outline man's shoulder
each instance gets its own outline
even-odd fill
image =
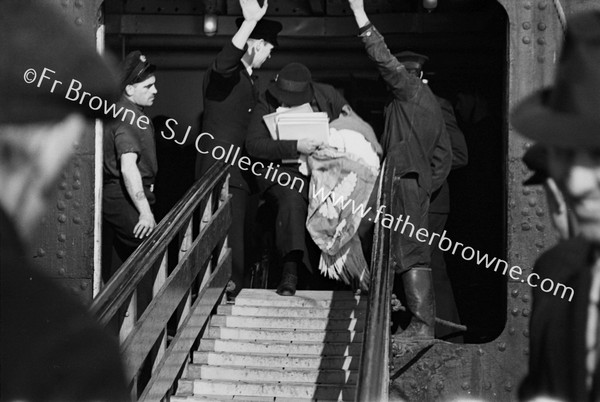
[[[2,259],[2,338],[4,343],[1,355],[3,370],[1,384],[6,397],[20,399],[39,398],[50,389],[56,389],[57,399],[76,400],[86,394],[100,397],[113,396],[121,400],[126,391],[117,342],[92,318],[84,307],[36,267],[27,263],[19,256],[13,253],[8,253]],[[102,390],[93,385],[94,381],[107,388]],[[7,250],[2,246],[3,255]]]
[[[553,279],[558,278],[563,278],[563,280],[580,270],[586,268],[590,260],[593,247],[591,243],[579,237],[576,237],[568,240],[562,241],[542,254],[535,263],[534,271],[539,274]]]

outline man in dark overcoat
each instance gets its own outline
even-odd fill
[[[273,139],[262,117],[276,111],[279,106],[292,107],[309,103],[315,112],[326,112],[330,121],[337,118],[348,103],[335,88],[329,85],[313,82],[308,68],[300,63],[292,63],[285,66],[261,96],[253,112],[246,141],[246,148],[250,156],[264,161],[263,168],[257,169],[258,186],[265,196],[266,200],[277,207],[275,236],[277,252],[283,257],[282,278],[277,290],[278,294],[286,296],[295,294],[299,269],[303,266],[310,270],[306,240],[310,241],[306,231],[306,222],[308,210],[308,177],[301,172],[297,163],[284,164],[283,160],[297,159],[301,155],[308,155],[316,150],[321,144],[313,139],[305,138],[298,140],[277,140]],[[280,185],[277,178],[272,175],[289,175],[291,186]],[[271,167],[277,163],[276,173]]]
[[[404,216],[405,223],[408,219],[415,229],[428,227],[429,198],[436,190],[441,187],[451,169],[452,151],[441,108],[434,94],[418,75],[412,74],[391,54],[384,41],[383,37],[369,20],[364,9],[363,0],[348,0],[359,28],[359,33],[369,57],[376,63],[380,73],[389,88],[391,99],[384,109],[385,125],[381,141],[386,157],[386,174],[390,175],[392,185],[390,213],[394,216]],[[401,338],[430,338],[434,337],[435,306],[430,263],[431,259],[429,245],[425,242],[421,242],[408,232],[392,231],[391,236],[391,259],[396,275],[401,277],[406,298],[407,308],[411,314],[410,325],[400,334]]]
[[[241,154],[245,155],[244,145],[250,116],[258,98],[259,87],[258,78],[252,71],[260,68],[270,56],[272,50],[277,44],[277,34],[283,29],[279,22],[262,19],[267,10],[268,4],[266,0],[261,8],[256,0],[239,0],[244,18],[236,20],[239,28],[231,41],[226,44],[204,76],[203,91],[204,109],[202,123],[202,131],[210,134],[215,138],[200,146],[208,154],[198,154],[196,162],[196,179],[200,178],[215,161],[210,154],[213,147],[220,146],[228,149],[232,146],[241,149]],[[255,187],[253,174],[248,171],[241,171],[238,166],[230,166],[229,191],[232,196],[232,222],[229,232],[229,244],[232,249],[232,276],[227,291],[230,300],[237,295],[244,285],[246,232],[253,216],[247,215],[249,196]]]
[[[525,99],[513,112],[511,122],[519,132],[548,148],[548,167],[550,176],[556,181],[575,217],[579,233],[577,237],[561,243],[544,253],[535,263],[532,280],[527,280],[533,288],[533,306],[530,323],[529,371],[520,389],[520,399],[529,401],[538,398],[552,398],[556,400],[596,402],[600,400],[600,162],[598,155],[600,148],[600,68],[600,10],[575,15],[569,19],[562,53],[559,59],[554,86],[539,91]]]
[[[65,99],[70,82],[75,78],[86,91],[110,103],[116,102],[119,94],[116,74],[96,51],[94,44],[61,15],[61,9],[45,3],[16,0],[3,0],[0,4],[0,140],[0,299],[0,336],[2,340],[0,351],[0,400],[8,401],[129,401],[129,397],[117,342],[92,318],[86,309],[34,263],[31,241],[47,208],[52,209],[61,174],[73,153],[75,144],[82,140],[84,133],[90,136],[85,117],[93,117],[86,101],[82,104]]]

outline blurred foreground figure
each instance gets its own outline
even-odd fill
[[[548,278],[567,287],[547,294],[538,286],[533,289],[533,309],[530,324],[529,372],[520,389],[520,398],[526,400],[544,397],[567,401],[600,401],[600,327],[599,322],[600,274],[600,133],[600,49],[600,11],[578,14],[570,18],[554,87],[537,92],[519,104],[512,115],[512,123],[522,134],[548,147],[548,164],[550,176],[554,179],[574,213],[580,236],[559,244],[542,255],[535,264],[534,271],[542,278]]]
[[[523,161],[530,170],[534,171],[533,175],[523,182],[524,186],[542,185],[545,191],[550,216],[552,223],[560,238],[561,239],[567,239],[576,235],[576,222],[572,212],[569,208],[562,193],[558,187],[555,180],[550,176],[548,169],[548,152],[547,148],[540,144],[535,144],[528,149],[523,157]]]
[[[49,7],[23,0],[9,0],[0,2],[0,164],[0,200],[1,338],[1,400],[126,401],[128,396],[117,344],[88,314],[85,308],[73,300],[57,285],[34,267],[25,250],[25,242],[31,239],[57,185],[59,175],[73,152],[73,145],[83,133],[87,106],[64,99],[71,79],[77,79],[88,92],[110,102],[115,101],[118,90],[114,75],[105,62],[96,52],[94,45],[70,28],[70,24]],[[61,82],[51,91],[55,79]]]

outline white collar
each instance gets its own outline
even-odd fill
[[[252,65],[247,64],[245,60],[241,60],[249,76],[252,76],[253,70],[251,66]]]

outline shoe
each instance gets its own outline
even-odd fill
[[[242,289],[238,287],[234,281],[230,280],[229,281],[226,287],[226,294],[227,302],[230,303],[234,303],[237,295],[238,295],[241,290]]]
[[[399,334],[393,337],[397,340],[430,340],[434,338],[435,320],[435,303],[431,271],[431,268],[421,267],[417,267],[409,270],[402,275],[402,280],[406,298],[406,307],[411,315],[411,319],[407,328]]]
[[[282,296],[291,296],[295,295],[298,278],[297,276],[290,273],[284,273],[282,278],[277,288],[276,293]]]

